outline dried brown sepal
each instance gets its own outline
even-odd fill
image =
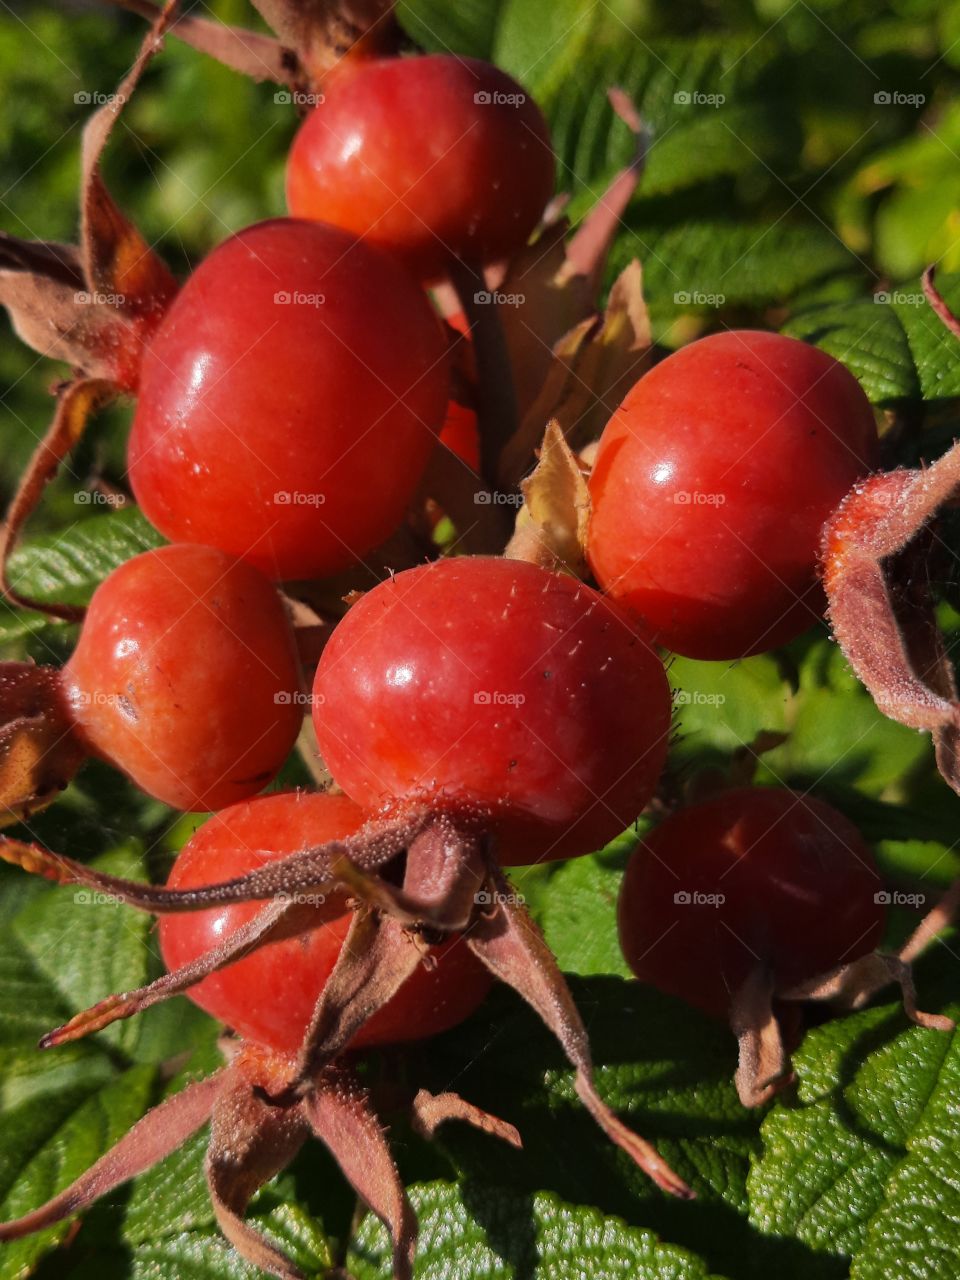
[[[651,1144],[626,1126],[603,1101],[594,1082],[588,1035],[554,957],[526,909],[512,901],[508,883],[498,869],[491,865],[491,880],[498,889],[498,908],[490,915],[478,917],[466,942],[492,973],[525,999],[554,1034],[576,1071],[575,1086],[579,1098],[602,1130],[662,1189],[681,1198],[693,1198],[694,1193],[675,1173]]]
[[[504,1141],[517,1149],[522,1149],[522,1139],[516,1127],[470,1103],[455,1093],[449,1092],[434,1094],[425,1089],[420,1089],[411,1103],[411,1124],[415,1132],[425,1140],[432,1140],[441,1125],[451,1121],[466,1123],[479,1130]]]
[[[256,81],[271,81],[294,84],[292,58],[279,41],[270,36],[192,15],[179,15],[169,26],[169,33],[186,44]],[[162,7],[151,0],[106,0],[116,7],[134,13],[152,23],[160,14]]]
[[[823,578],[829,605],[828,614],[835,637],[853,669],[883,713],[903,725],[933,733],[939,770],[954,790],[960,791],[960,767],[957,756],[960,715],[954,672],[936,624],[935,607],[926,582],[907,572],[903,554],[943,504],[954,501],[960,491],[960,445],[955,445],[929,468],[874,475],[854,486],[825,527]]]
[[[341,1066],[330,1068],[321,1075],[303,1103],[303,1111],[314,1133],[328,1149],[360,1198],[387,1227],[393,1243],[393,1280],[410,1280],[417,1237],[417,1221],[402,1184],[382,1127],[371,1107],[367,1095],[351,1071]]]
[[[955,1030],[955,1022],[947,1016],[927,1013],[918,1008],[911,964],[901,957],[877,952],[873,953],[779,994],[781,999],[793,1001],[816,1001],[828,1003],[839,1009],[853,1010],[863,1007],[874,995],[887,986],[895,984],[899,987],[904,1011],[911,1021],[924,1028],[942,1031]]]
[[[136,360],[143,338],[138,328],[115,306],[109,296],[92,287],[85,274],[81,252],[77,248],[52,242],[31,242],[6,234],[0,235],[0,306],[6,308],[18,337],[45,358],[62,361],[89,377],[107,379],[120,387],[131,388],[136,378]]]
[[[613,284],[603,317],[581,322],[557,344],[539,394],[525,415],[515,437],[509,442],[500,467],[504,478],[523,472],[539,439],[544,421],[556,420],[573,449],[579,449],[597,437],[629,389],[649,367],[652,359],[652,339],[649,317],[643,295],[640,261],[632,260]]]
[[[240,959],[264,945],[317,927],[317,913],[312,907],[306,909],[287,902],[274,902],[263,907],[253,919],[227,935],[219,945],[181,968],[164,974],[146,986],[130,991],[111,995],[74,1016],[61,1026],[44,1035],[38,1044],[41,1049],[48,1049],[85,1037],[119,1020],[133,1016],[152,1006],[188,989],[210,974]]]
[[[944,1015],[930,1014],[918,1009],[912,970],[913,962],[922,955],[947,927],[955,921],[960,910],[960,880],[956,880],[942,895],[896,954],[873,953],[778,994],[781,999],[794,1001],[811,1000],[823,1001],[843,1009],[861,1008],[878,992],[892,983],[899,985],[905,1014],[918,1025],[935,1030],[952,1031],[955,1027],[954,1020]]]
[[[139,1120],[124,1137],[73,1183],[41,1207],[14,1221],[0,1224],[0,1241],[10,1241],[54,1225],[81,1210],[131,1178],[145,1171],[176,1150],[208,1121],[223,1082],[224,1072],[218,1073],[188,1085],[170,1098],[160,1103]]]
[[[417,903],[424,923],[436,922],[448,932],[458,932],[467,927],[475,911],[479,892],[486,882],[489,851],[487,839],[457,825],[447,814],[439,813],[429,819],[409,845],[403,888],[411,900]]]
[[[135,388],[139,355],[147,330],[163,312],[178,287],[172,275],[111,197],[100,173],[100,159],[112,128],[145,68],[161,44],[165,30],[175,15],[175,2],[155,11],[155,20],[132,67],[114,96],[90,118],[84,130],[81,173],[81,248],[50,242],[30,242],[6,235],[0,238],[0,305],[7,307],[17,334],[42,355],[65,361],[88,378],[107,379],[126,391]]]
[[[115,93],[95,112],[84,127],[81,158],[81,252],[86,286],[96,296],[105,295],[122,315],[154,323],[172,299],[178,287],[170,271],[115,202],[106,187],[100,169],[100,160],[113,128],[134,91],[147,65],[161,48],[166,32],[178,13],[178,0],[169,0],[158,13],[130,69]]]
[[[423,925],[433,928],[444,929],[450,916],[442,903],[437,907],[423,907],[419,900],[402,888],[398,888],[382,878],[378,873],[364,871],[348,858],[342,857],[335,860],[332,865],[332,870],[337,882],[350,897],[355,905],[384,913],[408,928],[414,928]]]
[[[408,928],[424,926],[439,932],[460,932],[469,925],[487,874],[487,856],[484,839],[465,832],[443,814],[435,814],[423,823],[423,828],[410,840],[402,888],[398,888],[378,875],[363,870],[347,858],[337,858],[332,865],[333,874],[344,890],[369,909],[377,909]]]
[[[394,0],[253,0],[254,6],[278,37],[281,43],[296,54],[311,83],[315,83],[347,52],[359,46],[369,53],[384,56],[398,51],[402,42],[402,33],[394,16]]]
[[[18,241],[8,235],[0,238],[0,305],[8,311],[13,329],[21,340],[44,357],[64,362],[93,376],[116,381],[118,375],[118,352],[123,345],[122,324],[111,308],[92,299],[83,276],[61,271],[62,261],[53,250],[66,250],[70,247]]]
[[[753,1108],[764,1104],[792,1083],[794,1076],[790,1069],[779,1025],[773,1008],[774,986],[771,972],[764,966],[758,965],[749,975],[739,990],[734,994],[731,1006],[731,1028],[738,1039],[739,1057],[735,1080],[738,1096],[743,1106]]]
[[[71,779],[86,757],[86,751],[73,732],[70,715],[63,702],[59,671],[55,668],[13,662],[0,664],[0,826],[20,821],[52,801]]]
[[[86,611],[80,606],[37,601],[18,591],[9,576],[9,559],[25,523],[36,506],[47,483],[54,477],[60,464],[81,438],[89,417],[113,397],[116,390],[112,382],[96,379],[81,379],[65,385],[61,390],[56,411],[50,427],[32,456],[18,486],[0,529],[0,588],[4,597],[13,604],[34,610],[65,621],[79,621]]]
[[[244,1259],[281,1280],[303,1280],[303,1272],[242,1217],[255,1191],[292,1161],[310,1132],[301,1106],[275,1106],[268,1096],[285,1078],[288,1061],[252,1045],[245,1046],[224,1072],[213,1109],[210,1140],[205,1167],[212,1205],[221,1231]]]
[[[134,908],[157,914],[203,910],[220,904],[326,893],[339,889],[331,868],[335,859],[345,856],[358,865],[372,870],[385,864],[407,847],[422,825],[423,816],[415,815],[394,820],[371,820],[353,836],[296,853],[237,878],[201,888],[173,889],[150,885],[102,873],[85,864],[31,843],[0,835],[0,860],[61,884],[80,884],[115,896]]]
[[[0,232],[0,272],[13,272],[38,275],[74,290],[82,289],[86,283],[79,247],[58,242],[30,241],[21,239],[5,232]]]
[[[404,850],[422,849],[422,858],[413,857],[406,891],[429,900],[446,895],[459,916],[461,899],[472,889],[476,906],[465,941],[494,975],[509,984],[533,1007],[556,1036],[576,1070],[575,1085],[578,1096],[604,1132],[660,1186],[678,1197],[693,1195],[651,1145],[621,1122],[600,1097],[593,1078],[588,1038],[569,991],[541,934],[523,909],[512,904],[507,883],[487,848],[452,829],[418,846],[417,837],[438,820],[418,814],[398,822],[369,822],[357,836],[296,854],[225,884],[180,891],[141,885],[104,874],[24,842],[0,838],[0,858],[66,883],[84,883],[117,895],[130,904],[155,912],[203,909],[220,903],[318,891],[338,887],[330,865],[344,855],[371,870]],[[275,1105],[294,1105],[311,1093],[320,1072],[342,1052],[365,1021],[387,1002],[423,960],[422,943],[399,921],[366,909],[356,912],[348,937],[322,993],[288,1088],[270,1092]],[[495,889],[493,911],[482,910],[476,895],[476,846],[487,860],[483,882]],[[239,1213],[220,1191],[221,1212]],[[225,1220],[243,1244],[245,1237],[228,1213]]]
[[[366,910],[354,912],[348,933],[333,969],[321,993],[298,1058],[296,1089],[301,1096],[308,1093],[317,1074],[341,1053],[359,1029],[392,998],[423,961],[423,952],[416,940],[398,921]]]
[[[521,484],[524,503],[518,513],[515,532],[504,553],[508,558],[527,561],[552,570],[561,570],[581,578],[587,575],[586,542],[591,506],[586,478],[557,421],[553,419],[548,423],[534,471]]]

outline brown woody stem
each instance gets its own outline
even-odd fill
[[[512,365],[497,307],[488,289],[482,272],[460,260],[455,260],[448,273],[467,321],[474,348],[477,370],[477,412],[480,441],[481,473],[490,489],[496,489],[499,482],[499,461],[507,442],[513,437],[518,425],[518,413]]]

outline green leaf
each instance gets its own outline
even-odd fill
[[[21,593],[43,602],[57,601],[72,604],[85,604],[101,581],[116,567],[140,552],[162,545],[163,540],[134,506],[110,514],[90,517],[57,534],[38,535],[19,545],[10,561],[10,580]],[[0,645],[8,646],[29,636],[44,638],[65,630],[64,624],[54,622],[40,614],[12,608],[0,601]]]
[[[945,400],[960,396],[960,345],[930,308],[923,294],[919,278],[880,292],[872,299],[832,303],[802,309],[787,322],[782,331],[825,348],[857,376],[870,399],[879,404],[905,399]],[[960,273],[938,275],[936,285],[955,313],[960,307]]]
[[[746,306],[761,307],[782,303],[803,287],[858,269],[856,259],[835,236],[817,225],[793,224],[784,220],[775,223],[690,219],[664,227],[643,221],[643,203],[634,208],[611,256],[611,274],[622,270],[630,259],[638,256],[644,264],[645,291],[656,321],[662,326],[670,326],[701,297],[714,300],[705,304],[718,307]]]
[[[792,699],[792,691],[776,660],[770,655],[759,655],[734,663],[698,661],[681,657],[671,658],[669,675],[674,691],[676,743],[672,758],[678,765],[693,760],[701,766],[709,761],[716,762],[749,745],[763,732],[779,733],[787,729],[787,718]]]
[[[861,794],[901,801],[907,798],[910,776],[930,759],[930,739],[885,717],[853,674],[839,648],[823,635],[810,642],[800,668],[800,688],[792,706],[787,741],[761,758],[757,780],[781,784],[856,787]]]
[[[84,1097],[78,1093],[52,1093],[36,1097],[5,1120],[9,1137],[4,1149],[0,1180],[7,1192],[0,1208],[3,1219],[16,1217],[37,1207],[83,1172],[142,1116],[150,1104],[154,1075],[153,1068],[137,1067]],[[67,1234],[70,1224],[66,1222],[5,1246],[0,1258],[0,1280],[16,1280]]]
[[[587,1206],[570,1205],[544,1192],[521,1200],[493,1186],[471,1185],[465,1188],[436,1182],[412,1187],[409,1191],[421,1228],[414,1276],[462,1280],[481,1275],[487,1280],[544,1280],[577,1275],[589,1276],[591,1280],[710,1280],[704,1263],[685,1250],[659,1242],[653,1233],[630,1227]],[[351,1244],[347,1266],[357,1280],[388,1280],[392,1274],[388,1236],[381,1224],[368,1214]]]
[[[783,326],[784,333],[819,346],[846,365],[857,378],[870,400],[878,404],[918,396],[919,380],[905,331],[894,308],[871,300],[823,305],[800,311]]]
[[[498,986],[479,1014],[462,1027],[435,1040],[416,1059],[416,1078],[435,1091],[453,1087],[471,1102],[517,1125],[523,1140],[522,1153],[454,1124],[445,1127],[438,1138],[457,1175],[467,1181],[494,1184],[522,1198],[547,1189],[571,1203],[592,1205],[605,1214],[618,1215],[702,1256],[714,1270],[758,1280],[784,1264],[794,1251],[762,1237],[748,1225],[746,1184],[751,1157],[758,1151],[760,1115],[740,1107],[733,1084],[737,1044],[727,1027],[634,981],[613,977],[570,978],[571,990],[589,1032],[600,1092],[621,1117],[656,1145],[678,1173],[690,1182],[699,1197],[691,1204],[664,1196],[599,1130],[576,1098],[572,1074],[551,1035],[519,999]]]
[[[53,887],[30,903],[16,918],[12,926],[16,940],[52,992],[57,992],[60,1018],[68,1017],[115,991],[133,988],[148,980],[147,938],[151,927],[150,917],[96,891],[70,885]],[[143,1032],[145,1019],[119,1021],[99,1034],[102,1043],[130,1053]],[[121,850],[96,860],[93,865],[106,873],[144,879],[142,863],[132,850]],[[43,1011],[30,1009],[24,1012],[35,1019],[35,1034],[51,1029]]]
[[[799,1105],[775,1107],[763,1125],[764,1152],[750,1175],[751,1219],[764,1231],[795,1237],[819,1252],[854,1256],[850,1274],[857,1280],[880,1280],[908,1274],[918,1280],[940,1280],[960,1271],[960,1240],[953,1226],[960,1214],[960,1137],[956,1101],[960,1080],[960,1049],[956,1035],[910,1027],[895,1006],[886,1005],[830,1023],[810,1033],[795,1058],[799,1076]],[[960,1010],[954,998],[960,965],[942,949],[934,962],[939,974],[936,985],[928,979],[934,965],[921,966],[920,999],[924,1008],[944,1009],[955,1018]]]
[[[573,859],[562,866],[550,882],[539,920],[546,938],[562,971],[581,975],[614,974],[626,978],[631,976],[618,944],[616,917],[619,890],[629,849],[636,844],[636,836],[631,832],[622,842],[622,849]]]
[[[461,55],[490,60],[492,56],[499,16],[504,6],[504,0],[462,0],[454,6],[443,0],[403,0],[396,8],[401,24],[414,40],[429,52],[447,53],[454,52]]]

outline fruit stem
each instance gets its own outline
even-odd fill
[[[499,461],[505,446],[518,429],[518,411],[512,366],[504,332],[497,309],[487,288],[482,272],[460,259],[455,259],[449,271],[450,280],[468,324],[474,348],[478,377],[477,408],[481,461],[481,474],[491,489],[497,489]]]

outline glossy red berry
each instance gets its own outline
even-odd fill
[[[267,945],[204,979],[188,992],[192,1001],[248,1039],[283,1051],[295,1051],[303,1040],[317,1000],[343,946],[351,918],[343,898],[316,903],[317,927],[308,932]],[[285,793],[258,798],[218,813],[199,828],[176,859],[168,884],[181,889],[215,883],[238,876],[293,852],[352,834],[363,824],[365,814],[348,798],[325,793]],[[350,1044],[354,1048],[426,1038],[459,1023],[481,1003],[491,984],[491,975],[461,939],[455,938],[433,949],[434,967],[421,966],[387,1005],[370,1019]],[[236,903],[204,911],[162,916],[159,925],[161,951],[167,968],[173,970],[208,952],[262,909],[263,903]]]
[[[63,687],[83,740],[93,752],[122,770],[149,794],[180,810],[213,810],[257,793],[274,777],[293,746],[302,720],[299,665],[292,630],[276,589],[254,568],[214,548],[179,544],[140,554],[116,569],[94,592],[75,650],[63,669]]]
[[[619,936],[627,962],[638,978],[713,1015],[726,1016],[733,995],[759,963],[768,967],[781,990],[864,956],[879,945],[885,924],[885,894],[872,854],[854,826],[830,805],[789,789],[741,787],[677,813],[644,838],[628,864],[619,902]]]
[[[288,160],[287,199],[291,215],[319,219],[348,229],[397,254],[424,280],[442,277],[456,257],[476,266],[509,256],[524,245],[553,193],[555,165],[547,126],[537,106],[509,76],[491,65],[475,59],[436,54],[427,56],[349,61],[325,83],[323,101],[308,115],[296,137]]]
[[[480,557],[444,560],[402,573],[376,587],[349,610],[323,652],[315,680],[314,716],[321,753],[338,784],[364,808],[391,810],[418,802],[479,823],[499,834],[502,861],[520,863],[593,851],[624,830],[649,801],[663,766],[672,705],[662,663],[615,607],[578,581],[523,562]]]
[[[878,464],[878,445],[874,413],[855,379],[840,363],[818,348],[771,332],[731,331],[704,338],[674,353],[639,380],[604,429],[590,485],[593,508],[589,534],[589,561],[602,588],[647,622],[661,645],[694,658],[731,659],[773,648],[807,629],[823,613],[823,594],[816,580],[822,526],[855,480]]]
[[[275,579],[324,576],[351,564],[388,536],[399,524],[418,483],[444,417],[449,393],[446,348],[440,324],[418,285],[398,263],[342,230],[292,219],[278,219],[247,228],[222,244],[198,267],[173,302],[146,349],[128,455],[131,485],[146,515],[168,538],[213,545],[246,559]]]

